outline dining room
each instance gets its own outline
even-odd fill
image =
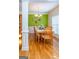
[[[27,2],[23,1],[24,2],[20,3],[20,7],[19,22],[19,54],[20,56],[24,56],[28,58],[29,59],[58,59],[59,57],[59,41],[58,26],[58,22],[59,10],[59,6],[58,1],[31,1]]]
[[[29,2],[29,7],[28,11],[29,9],[28,20],[28,24],[29,34],[28,32],[29,38],[28,37],[29,42],[29,54],[28,55],[29,59],[58,59],[59,55],[58,52],[59,54],[58,49],[59,49],[58,46],[59,41],[58,43],[59,40],[58,35],[58,10],[59,8],[58,3],[54,2]],[[55,20],[57,21],[52,21]],[[56,15],[57,17],[55,17]]]

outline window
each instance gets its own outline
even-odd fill
[[[55,34],[59,34],[59,30],[58,32],[59,29],[58,28],[59,23],[58,25],[58,20],[59,16],[57,15],[53,16],[52,17],[52,25],[53,29],[52,29]]]

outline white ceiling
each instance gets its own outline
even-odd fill
[[[56,5],[58,5],[59,2],[58,2],[59,0],[29,0],[29,11],[30,13],[38,13],[38,11],[39,11],[39,13],[46,13],[52,9],[54,9],[56,7]],[[19,0],[19,10],[20,10],[20,12],[22,12],[22,4],[21,4],[22,3],[21,0]],[[24,1],[25,1],[25,0]],[[39,10],[38,10],[39,9]]]
[[[41,2],[39,3],[29,3],[29,12],[35,13],[39,13],[37,12],[42,13],[46,13],[53,9],[54,8],[59,4],[55,2],[42,2],[44,3]]]
[[[50,2],[50,1],[54,2],[58,2],[60,0],[28,0],[31,2]]]

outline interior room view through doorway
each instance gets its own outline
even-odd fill
[[[20,24],[19,29],[20,29],[19,32],[19,43],[20,41],[19,48],[19,55],[23,57],[25,57],[29,59],[59,59],[59,36],[58,27],[59,23],[58,25],[59,10],[59,5],[57,0],[55,1],[35,1],[37,0],[33,1],[32,0],[28,1],[20,1],[20,6],[19,21],[19,26]]]

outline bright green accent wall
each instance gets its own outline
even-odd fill
[[[40,19],[36,24],[35,21],[34,14],[29,14],[28,26],[37,26],[41,25],[48,26],[48,14],[43,14],[40,18]]]

